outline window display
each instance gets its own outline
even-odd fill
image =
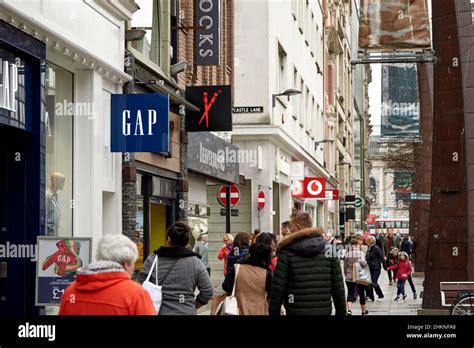
[[[73,195],[73,116],[70,112],[62,113],[63,108],[57,106],[73,104],[73,74],[55,65],[48,63],[46,69],[46,111],[45,122],[46,144],[46,200],[45,204],[46,214],[46,236],[72,236],[72,221],[73,217],[72,210],[74,206]]]

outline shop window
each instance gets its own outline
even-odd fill
[[[145,33],[144,37],[140,40],[132,41],[132,47],[134,48],[147,58],[153,62],[160,66],[161,64],[160,44],[161,40],[160,19],[160,0],[136,0],[135,2],[139,5],[140,9],[134,13],[131,23],[132,29],[136,29],[143,30]]]
[[[72,236],[74,202],[73,197],[73,119],[76,110],[73,98],[73,74],[55,65],[48,63],[46,67],[46,105],[45,128],[46,150],[46,171],[45,176],[46,184],[45,213],[46,235],[53,236]]]

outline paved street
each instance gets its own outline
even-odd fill
[[[380,284],[385,297],[383,301],[367,302],[367,308],[369,311],[369,315],[417,315],[418,308],[421,308],[422,300],[419,295],[423,288],[422,286],[423,278],[417,277],[412,278],[419,298],[415,301],[409,285],[407,281],[406,288],[405,288],[407,296],[406,300],[401,304],[395,301],[394,301],[397,291],[396,285],[390,286],[387,274],[384,270],[379,280],[379,284]],[[360,306],[356,302],[353,309],[353,315],[360,315],[361,313]]]
[[[406,289],[407,299],[402,303],[398,303],[398,301],[393,301],[397,293],[397,288],[395,284],[390,287],[387,272],[382,270],[382,273],[379,280],[380,285],[385,297],[382,301],[367,302],[367,308],[369,311],[369,315],[417,315],[418,308],[421,308],[422,302],[420,295],[423,289],[423,277],[413,277],[414,284],[418,295],[417,301],[413,299],[413,294],[407,281],[405,291]],[[214,291],[217,295],[223,292],[221,287],[222,281],[220,277],[218,280],[214,279]],[[210,303],[199,311],[199,315],[210,315]],[[360,304],[358,302],[353,305],[353,315],[361,315]]]

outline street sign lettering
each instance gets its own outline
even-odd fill
[[[264,107],[262,106],[249,106],[247,107],[233,107],[233,113],[239,114],[242,113],[263,113],[264,111]]]

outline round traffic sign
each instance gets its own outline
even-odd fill
[[[266,202],[265,195],[263,191],[259,191],[258,196],[258,209],[261,210],[265,207]]]
[[[232,207],[236,206],[239,202],[240,201],[241,193],[237,185],[233,184],[231,184],[230,189],[230,199],[231,207]],[[218,192],[218,201],[221,205],[225,207],[227,206],[226,191],[226,186],[224,185],[222,186],[221,186]]]
[[[355,207],[358,208],[362,208],[360,207],[364,206],[364,200],[360,197],[356,197],[354,203]]]

